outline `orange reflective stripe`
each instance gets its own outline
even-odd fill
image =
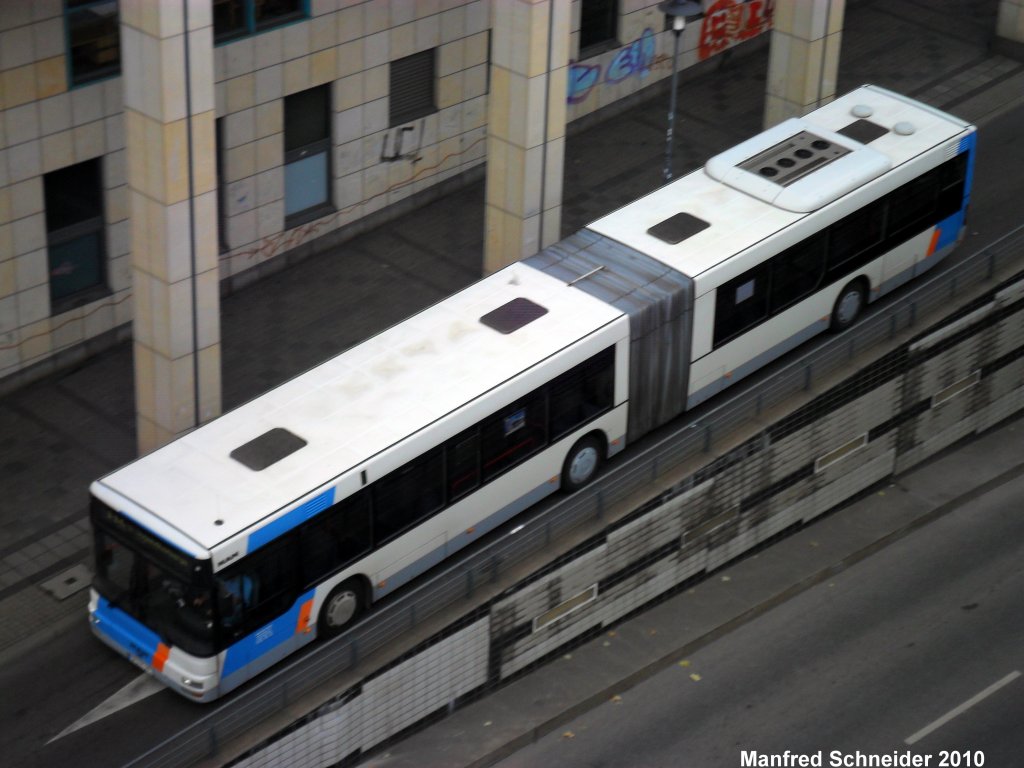
[[[152,660],[152,666],[157,672],[162,672],[169,655],[170,648],[163,643],[159,643]]]
[[[934,252],[936,248],[939,238],[941,234],[941,230],[937,228],[933,234],[927,251],[927,256],[931,256]]]
[[[296,630],[297,633],[307,633],[311,631],[309,624],[310,615],[313,601],[312,598],[301,605]]]

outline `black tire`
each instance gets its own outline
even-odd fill
[[[833,309],[830,328],[834,332],[841,332],[852,326],[860,315],[866,303],[867,296],[863,281],[855,280],[844,287],[837,298]]]
[[[562,478],[562,489],[568,492],[573,492],[589,484],[597,474],[603,459],[603,444],[595,435],[588,435],[578,441],[568,453],[563,465]]]
[[[333,637],[340,633],[349,626],[362,614],[366,607],[366,592],[363,582],[357,578],[352,578],[341,583],[330,592],[320,609],[318,623],[318,637]]]

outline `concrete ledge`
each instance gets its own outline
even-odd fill
[[[1024,62],[1024,42],[1002,37],[997,35],[993,39],[991,45],[991,51],[998,54]]]

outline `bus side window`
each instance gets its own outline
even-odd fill
[[[481,455],[484,482],[488,481],[542,449],[547,444],[545,395],[540,391],[535,391],[482,423],[481,428]]]
[[[443,492],[442,453],[440,449],[435,449],[388,474],[372,485],[374,514],[373,525],[374,543],[379,545],[439,510],[443,504]]]
[[[888,247],[895,247],[918,233],[923,229],[936,223],[937,203],[940,190],[939,181],[941,168],[937,168],[901,186],[887,196],[888,202],[887,243]]]
[[[829,232],[828,268],[827,277],[829,281],[839,280],[874,258],[878,252],[876,248],[882,241],[884,214],[884,202],[877,201],[831,225]]]
[[[367,491],[362,490],[333,505],[300,529],[300,553],[303,575],[303,582],[307,585],[314,585],[330,574],[344,567],[371,548],[369,497]]]
[[[772,260],[771,307],[772,315],[813,293],[820,284],[824,268],[826,239],[823,233],[801,242],[782,252]]]
[[[479,462],[480,457],[479,444],[479,434],[477,428],[473,428],[467,432],[452,439],[448,444],[446,449],[447,481],[447,497],[450,504],[469,493],[478,487],[480,483],[480,475]]]
[[[716,291],[715,319],[713,343],[717,347],[766,319],[768,315],[769,279],[771,264],[769,260],[722,284]]]
[[[609,348],[553,380],[549,386],[549,406],[551,439],[556,440],[592,418],[612,408],[614,396],[614,348]]]
[[[964,152],[939,166],[940,184],[941,190],[939,194],[937,220],[940,221],[954,214],[963,207],[964,190],[969,152]]]

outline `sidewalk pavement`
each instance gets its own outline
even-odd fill
[[[132,346],[127,342],[60,373],[0,398],[0,664],[5,664],[76,622],[84,622],[90,562],[90,540],[86,518],[88,483],[135,457]],[[483,247],[483,182],[477,181],[458,191],[222,299],[223,403],[228,410],[474,281],[480,276]],[[871,82],[903,92],[980,123],[1024,98],[1024,64],[988,52],[998,0],[934,0],[926,6],[907,0],[847,0],[838,92]],[[562,230],[566,235],[661,184],[665,129],[666,88],[655,88],[649,99],[634,102],[620,114],[573,134],[567,139]],[[768,49],[764,40],[682,74],[675,158],[677,173],[697,167],[710,156],[761,130]]]

